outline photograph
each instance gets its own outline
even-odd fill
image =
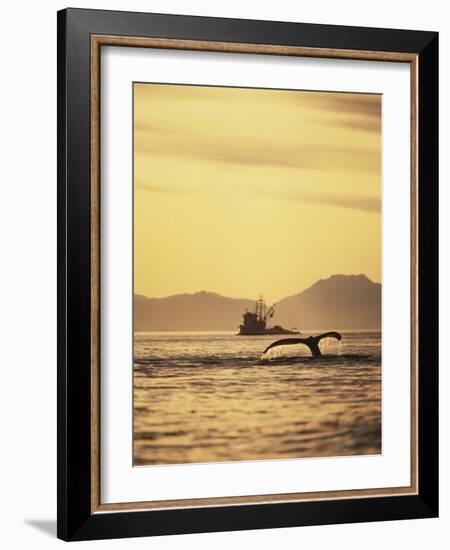
[[[157,537],[245,531],[283,532],[307,525],[302,538],[326,525],[361,524],[439,517],[438,259],[439,29],[433,30],[433,17],[409,18],[399,9],[397,24],[390,5],[373,21],[330,3],[326,22],[320,14],[287,12],[219,14],[205,4],[204,10],[171,13],[74,8],[59,9],[57,19],[57,538],[68,541]],[[31,198],[43,191],[33,178]],[[36,200],[18,202],[35,211]],[[353,527],[342,525],[346,542]],[[408,539],[399,523],[399,541]]]
[[[133,86],[133,466],[378,455],[382,454],[382,94],[194,85],[134,81]]]

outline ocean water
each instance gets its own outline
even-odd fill
[[[193,463],[373,454],[381,453],[381,333],[340,331],[343,337],[341,343],[331,339],[322,340],[320,345],[323,355],[313,359],[305,345],[276,348],[263,357],[262,352],[272,342],[284,336],[238,336],[230,332],[200,332],[136,333],[134,340],[134,465]],[[319,334],[323,330],[300,335]]]

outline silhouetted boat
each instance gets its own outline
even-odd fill
[[[275,312],[275,303],[271,307],[267,307],[262,296],[256,301],[254,311],[250,313],[247,309],[243,315],[243,324],[240,325],[238,335],[254,336],[263,335],[296,334],[300,334],[299,331],[286,329],[279,325],[275,325],[271,327],[267,327],[267,319],[272,318]]]

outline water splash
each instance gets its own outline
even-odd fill
[[[261,360],[265,361],[270,360],[281,358],[283,354],[282,349],[278,348],[273,348],[261,355]]]
[[[323,338],[320,343],[320,349],[323,355],[342,355],[342,340],[337,340],[333,338]]]

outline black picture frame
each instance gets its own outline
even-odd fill
[[[429,32],[261,21],[78,9],[58,11],[58,427],[58,537],[65,540],[79,540],[267,528],[436,517],[438,511],[438,32]],[[91,224],[90,72],[92,35],[128,36],[333,49],[348,51],[402,52],[416,55],[418,63],[418,301],[418,463],[418,492],[414,495],[371,498],[354,498],[274,503],[92,513],[91,404]]]

